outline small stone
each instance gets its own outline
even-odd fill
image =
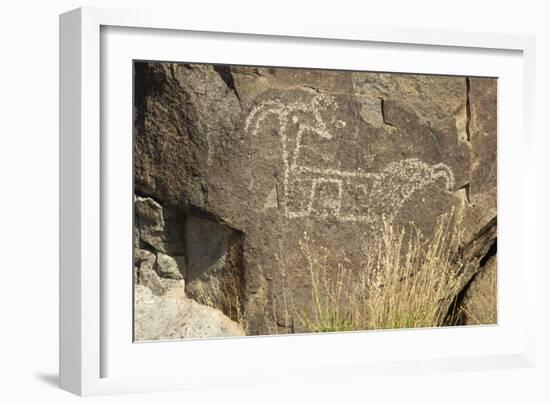
[[[159,252],[157,255],[156,270],[158,274],[162,277],[169,278],[182,281],[183,277],[178,267],[178,265],[175,259],[163,253]]]
[[[151,252],[144,249],[135,249],[135,256],[136,263],[140,263],[147,260],[148,261],[152,260],[153,264],[155,260],[155,255]]]
[[[146,250],[140,249],[135,250],[135,266],[137,269],[135,273],[137,283],[147,287],[156,295],[163,295],[165,288],[161,281],[154,269],[156,258],[154,254]]]
[[[157,202],[150,198],[136,197],[135,204],[136,214],[141,218],[153,223],[157,224],[160,230],[162,226],[162,222],[163,218],[162,213],[162,207]]]
[[[158,275],[152,268],[145,260],[138,269],[137,274],[137,283],[141,285],[145,286],[149,288],[153,294],[159,296],[165,294],[165,287],[161,281]]]

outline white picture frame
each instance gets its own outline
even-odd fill
[[[536,232],[534,139],[535,39],[529,36],[375,27],[313,20],[257,21],[236,18],[220,20],[165,11],[81,8],[61,15],[60,20],[60,384],[62,388],[80,395],[108,394],[257,384],[311,379],[331,381],[383,373],[390,375],[534,366],[535,359],[535,319],[530,316],[535,312],[535,243],[528,238]],[[193,38],[210,37],[212,42],[236,38],[247,46],[274,47],[272,52],[253,52],[255,64],[269,64],[286,49],[290,55],[281,65],[292,65],[292,43],[306,48],[317,42],[336,53],[342,48],[356,49],[346,57],[346,65],[333,64],[322,67],[342,68],[353,64],[353,54],[369,51],[388,53],[368,65],[370,70],[483,75],[491,71],[501,71],[505,80],[499,91],[499,266],[513,263],[522,270],[505,271],[504,280],[499,279],[499,312],[512,312],[510,317],[499,318],[499,327],[440,329],[300,336],[260,337],[165,343],[142,343],[139,348],[128,337],[128,299],[121,297],[126,305],[115,305],[110,295],[125,279],[113,277],[105,271],[111,259],[126,259],[128,254],[110,255],[112,242],[123,244],[131,229],[125,214],[105,214],[129,207],[114,206],[114,192],[131,189],[131,183],[125,180],[131,167],[131,155],[123,151],[120,170],[109,161],[114,150],[127,150],[131,133],[126,130],[131,121],[131,103],[127,104],[128,80],[115,75],[125,72],[123,64],[132,59],[180,60],[182,56],[173,55],[174,43],[185,39],[186,33],[193,33]],[[245,59],[245,51],[235,46],[230,50],[241,57],[234,60],[222,52],[204,61],[198,52],[192,61],[236,63]],[[380,354],[346,356],[345,352],[364,343],[367,338]],[[410,61],[399,70],[400,52],[419,52],[426,57],[422,65]],[[146,368],[162,363],[165,370],[155,376],[145,371],[131,371],[137,356]],[[394,348],[391,355],[387,354],[389,344],[397,346],[406,342],[414,343],[417,355],[408,355],[407,348]],[[428,347],[457,340],[465,341],[460,348]],[[478,58],[479,62],[461,65],[463,51]],[[278,360],[281,350],[301,352],[288,360]],[[116,143],[110,135],[117,124],[125,134]],[[432,52],[444,52],[449,60],[440,62]],[[515,246],[514,251],[500,253],[506,242]],[[114,110],[123,112],[121,119],[110,121]],[[341,343],[346,346],[339,355],[332,353]],[[315,60],[311,66],[297,60],[297,66],[316,67]],[[141,51],[136,50],[135,41],[138,34]],[[223,365],[230,360],[239,360],[239,364]],[[186,356],[185,361],[166,357]],[[472,339],[481,340],[477,346],[470,344]],[[521,297],[521,303],[512,303],[515,297]],[[189,49],[200,48],[189,41]],[[263,367],[258,357],[266,356]],[[117,362],[131,363],[116,367]]]

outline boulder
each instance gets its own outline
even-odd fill
[[[163,296],[157,296],[147,287],[140,285],[135,285],[134,340],[139,341],[161,340],[190,338],[244,336],[245,333],[241,326],[227,317],[220,310],[201,305],[194,301],[184,297],[183,288],[172,288],[172,293],[167,293]]]

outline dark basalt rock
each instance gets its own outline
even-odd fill
[[[496,215],[496,81],[491,79],[307,70],[156,63],[135,63],[134,156],[135,193],[141,198],[149,198],[171,214],[172,236],[179,248],[152,230],[141,240],[154,249],[182,259],[186,267],[185,278],[189,296],[198,295],[197,284],[221,299],[220,280],[231,278],[235,285],[229,293],[239,301],[251,334],[262,333],[262,308],[257,302],[259,293],[270,301],[280,301],[282,292],[276,269],[281,257],[292,262],[295,269],[287,273],[286,283],[292,285],[299,303],[307,304],[310,298],[304,259],[297,246],[306,231],[310,238],[357,265],[379,235],[383,215],[397,224],[415,223],[426,237],[432,233],[438,216],[454,208],[464,210],[467,239],[473,239]],[[493,243],[496,233],[485,242]],[[220,307],[227,315],[229,308]]]

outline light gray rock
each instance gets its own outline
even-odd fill
[[[148,287],[156,295],[163,295],[165,288],[156,272],[154,268],[156,260],[156,256],[152,253],[146,250],[138,249],[135,252],[135,259],[137,267],[136,277],[137,283]]]
[[[160,279],[158,275],[153,269],[148,267],[146,264],[142,263],[137,272],[137,284],[143,285],[147,287],[156,295],[163,295],[165,291],[165,288]]]
[[[172,288],[172,292],[161,296],[154,295],[149,288],[141,285],[135,285],[135,315],[134,340],[139,341],[216,337],[244,336],[245,332],[240,325],[226,317],[221,311],[201,305],[190,299],[185,298],[182,289]]]
[[[178,267],[178,265],[175,259],[159,251],[157,254],[156,266],[156,270],[158,274],[162,277],[178,280],[184,279]]]
[[[136,263],[141,263],[145,262],[152,269],[154,264],[156,260],[155,254],[147,250],[143,249],[135,249],[134,251],[134,255]]]
[[[171,296],[179,298],[183,298],[186,296],[185,289],[185,280],[177,280],[166,278],[159,278],[165,290],[164,296]]]

